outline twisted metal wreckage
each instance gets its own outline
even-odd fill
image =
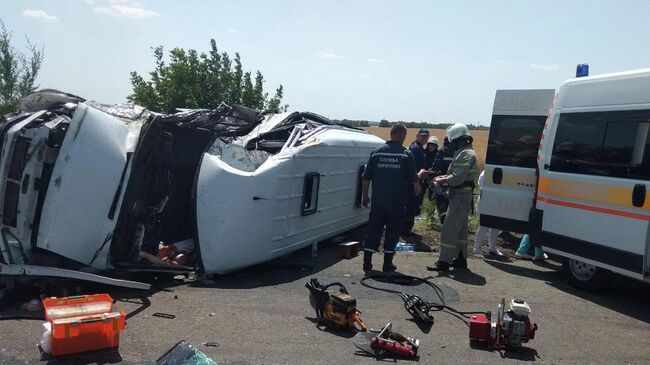
[[[319,115],[307,112],[273,114],[222,103],[216,110],[185,110],[169,115],[157,114],[133,105],[106,105],[54,90],[43,90],[22,98],[19,112],[6,115],[0,129],[2,148],[0,159],[0,203],[2,218],[0,233],[0,283],[18,275],[64,277],[146,289],[147,284],[110,278],[111,272],[146,271],[224,273],[273,259],[363,224],[369,214],[360,205],[361,172],[370,152],[384,141],[363,131],[338,125]]]

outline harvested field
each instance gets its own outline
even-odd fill
[[[470,132],[474,139],[473,146],[479,159],[479,172],[483,169],[487,147],[488,137],[489,131],[485,130],[474,130]],[[389,139],[390,128],[376,127],[363,128],[369,132],[383,139]],[[407,145],[414,141],[419,129],[417,128],[409,128],[406,143]],[[431,134],[437,136],[442,143],[445,135],[445,129],[429,129]]]

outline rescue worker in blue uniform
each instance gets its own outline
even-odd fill
[[[415,159],[415,170],[419,177],[419,181],[421,193],[417,195],[412,194],[410,190],[406,208],[406,211],[401,230],[402,235],[407,236],[412,234],[412,230],[414,225],[415,217],[420,214],[424,195],[428,184],[428,180],[426,180],[427,172],[427,158],[426,147],[429,137],[429,130],[425,128],[419,129],[419,131],[414,142],[409,147],[409,149],[412,153]]]
[[[458,123],[447,128],[447,135],[451,143],[455,144],[456,152],[446,174],[434,178],[434,184],[448,183],[449,187],[449,206],[447,212],[447,217],[442,227],[439,259],[434,266],[427,266],[428,270],[448,271],[450,267],[467,269],[467,250],[469,229],[468,221],[473,201],[473,193],[478,177],[476,154],[472,147],[473,140],[466,125]]]
[[[453,158],[455,150],[454,146],[450,143],[448,138],[444,137],[443,147],[438,150],[434,159],[434,164],[433,169],[436,173],[436,175],[446,173]],[[436,209],[440,220],[440,224],[444,224],[447,212],[449,202],[446,196],[446,191],[448,188],[448,184],[440,184],[438,188],[430,187],[435,190]]]
[[[372,270],[372,255],[378,250],[381,237],[385,229],[383,271],[387,272],[396,270],[393,260],[396,245],[399,239],[399,231],[401,222],[403,218],[409,191],[413,195],[420,195],[420,186],[415,168],[415,160],[411,151],[403,147],[407,132],[406,128],[402,123],[394,125],[391,129],[391,139],[371,153],[362,178],[362,205],[367,208],[370,202],[370,215],[364,245],[364,260],[363,267],[364,271]],[[372,192],[372,200],[370,200],[369,193],[370,188]]]

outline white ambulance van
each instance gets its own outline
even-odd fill
[[[533,241],[541,243],[546,251],[564,258],[564,266],[573,284],[584,289],[593,289],[604,286],[611,272],[650,283],[650,96],[650,69],[571,79],[561,85],[547,119],[541,116],[544,103],[553,95],[551,90],[497,91],[486,159],[486,173],[480,208],[482,225],[530,234]],[[513,117],[508,97],[535,100],[539,108]]]

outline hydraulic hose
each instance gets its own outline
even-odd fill
[[[397,295],[404,300],[407,311],[417,320],[432,323],[434,318],[428,313],[438,311],[445,312],[461,320],[469,327],[468,319],[474,314],[482,314],[489,315],[489,312],[479,311],[460,311],[446,304],[445,298],[442,289],[430,280],[432,278],[424,278],[400,274],[387,276],[383,275],[369,275],[360,280],[360,284],[371,289],[386,292]],[[376,286],[367,282],[371,280],[382,281],[391,284],[406,286],[404,285],[424,284],[432,288],[440,302],[436,303],[424,301],[416,295],[412,295],[396,290]]]

